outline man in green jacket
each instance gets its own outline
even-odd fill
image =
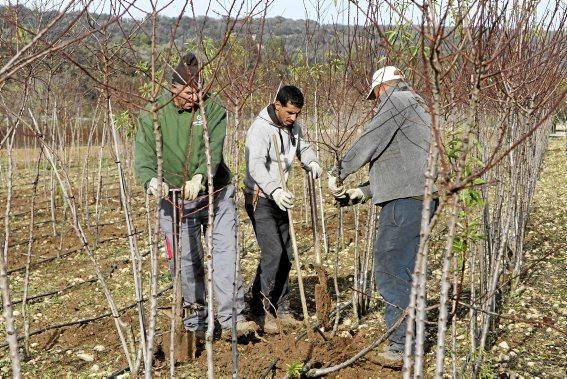
[[[236,251],[236,210],[234,198],[235,188],[231,183],[231,173],[223,159],[223,146],[226,133],[226,112],[217,96],[203,93],[204,107],[200,106],[198,97],[200,66],[195,54],[189,53],[182,58],[172,75],[171,93],[166,93],[157,99],[157,121],[160,127],[162,143],[163,180],[160,184],[157,178],[157,167],[156,144],[151,111],[146,110],[140,114],[135,147],[135,168],[137,177],[148,193],[161,198],[160,209],[160,226],[166,237],[166,246],[171,263],[173,258],[171,251],[173,239],[173,211],[178,212],[181,222],[179,237],[180,268],[183,299],[186,310],[184,323],[187,330],[203,334],[207,324],[206,292],[201,235],[208,226],[208,193],[207,164],[203,134],[203,113],[205,114],[209,131],[213,182],[215,216],[213,226],[213,281],[217,312],[217,319],[224,330],[231,328],[233,307],[236,311],[238,335],[242,335],[256,330],[256,324],[245,319],[243,286]],[[170,189],[181,189],[181,198],[178,204],[173,204]],[[236,295],[233,303],[233,291]]]

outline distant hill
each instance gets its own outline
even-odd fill
[[[258,42],[263,28],[262,42],[266,44],[272,41],[285,49],[287,54],[295,54],[299,49],[311,57],[322,54],[329,49],[333,40],[337,39],[345,39],[353,30],[352,26],[320,24],[311,20],[294,20],[281,17],[265,18],[263,26],[261,19],[239,20],[233,28],[233,34],[240,38],[248,37]],[[178,47],[199,39],[199,36],[219,41],[227,31],[227,20],[201,16],[196,18],[183,16],[180,21],[175,34],[175,42]],[[60,14],[55,11],[40,12],[20,5],[11,7],[0,6],[0,23],[4,32],[9,24],[13,25],[14,20],[32,30],[38,30],[40,25],[44,26]],[[123,40],[124,35],[134,31],[137,36],[135,44],[140,44],[142,48],[150,42],[148,37],[139,32],[141,28],[149,35],[151,28],[150,20],[135,20],[127,18],[122,18],[119,25],[114,24],[108,29],[116,41]],[[70,22],[77,17],[78,12],[68,12],[49,34],[51,38],[64,33],[79,33],[96,23],[103,24],[111,18],[109,14],[90,14],[88,19],[85,15],[73,30],[65,31]],[[170,17],[158,16],[157,23],[157,41],[159,45],[168,45],[178,19]],[[230,24],[235,22],[231,19]]]

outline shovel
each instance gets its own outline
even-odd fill
[[[298,284],[303,314],[304,322],[308,330],[311,328],[310,321],[304,289],[302,277],[301,264],[300,262],[295,233],[291,210],[287,211],[289,227],[289,234],[291,239],[294,258],[298,279]],[[272,136],[272,143],[274,147],[280,176],[281,187],[285,192],[287,189],[286,180],[280,156],[280,149],[277,137],[274,133]]]
[[[318,279],[318,284],[315,285],[315,294],[316,314],[319,325],[323,326],[326,330],[329,326],[329,313],[331,309],[331,299],[327,284],[327,273],[322,265],[321,258],[321,245],[320,236],[318,232],[318,214],[316,193],[315,182],[310,173],[306,173],[307,177],[311,216],[311,220],[314,244],[315,262],[315,268]]]

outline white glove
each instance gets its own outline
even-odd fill
[[[277,189],[272,192],[272,197],[278,206],[282,211],[286,211],[289,209],[293,208],[294,203],[293,205],[294,198],[293,194],[280,188]]]
[[[320,165],[317,162],[313,161],[311,162],[310,162],[308,166],[308,170],[310,173],[313,179],[316,179],[320,177],[322,173],[322,169]]]
[[[346,193],[353,203],[356,203],[364,201],[365,195],[363,191],[358,187],[354,188],[353,188],[346,190]]]
[[[328,176],[328,188],[332,195],[337,198],[341,198],[345,196],[346,191],[344,186],[342,183],[338,185],[339,179],[335,176],[334,176],[329,173]]]
[[[153,177],[150,181],[147,188],[146,193],[160,198],[167,196],[167,195],[169,191],[169,186],[167,183],[163,182],[159,183],[158,178]]]
[[[183,189],[183,199],[185,200],[192,201],[196,199],[200,191],[205,189],[202,182],[203,175],[199,174],[195,174],[191,180],[185,182]]]

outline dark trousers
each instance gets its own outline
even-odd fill
[[[374,266],[377,288],[386,302],[384,317],[387,329],[389,329],[409,304],[412,281],[412,275],[415,267],[417,251],[419,247],[422,205],[422,201],[411,198],[393,200],[382,205],[382,209],[378,217],[376,238],[374,246]],[[389,337],[391,350],[403,351],[405,343],[406,322],[404,321]],[[431,215],[435,211],[438,201],[434,200],[431,205]]]
[[[245,207],[254,229],[260,250],[260,260],[252,288],[252,298],[249,310],[254,314],[261,315],[267,310],[271,313],[285,313],[289,311],[289,297],[288,280],[291,267],[292,253],[291,241],[289,233],[289,221],[287,212],[281,211],[273,200],[259,197],[255,207],[252,200],[252,195],[247,194],[245,198]]]

